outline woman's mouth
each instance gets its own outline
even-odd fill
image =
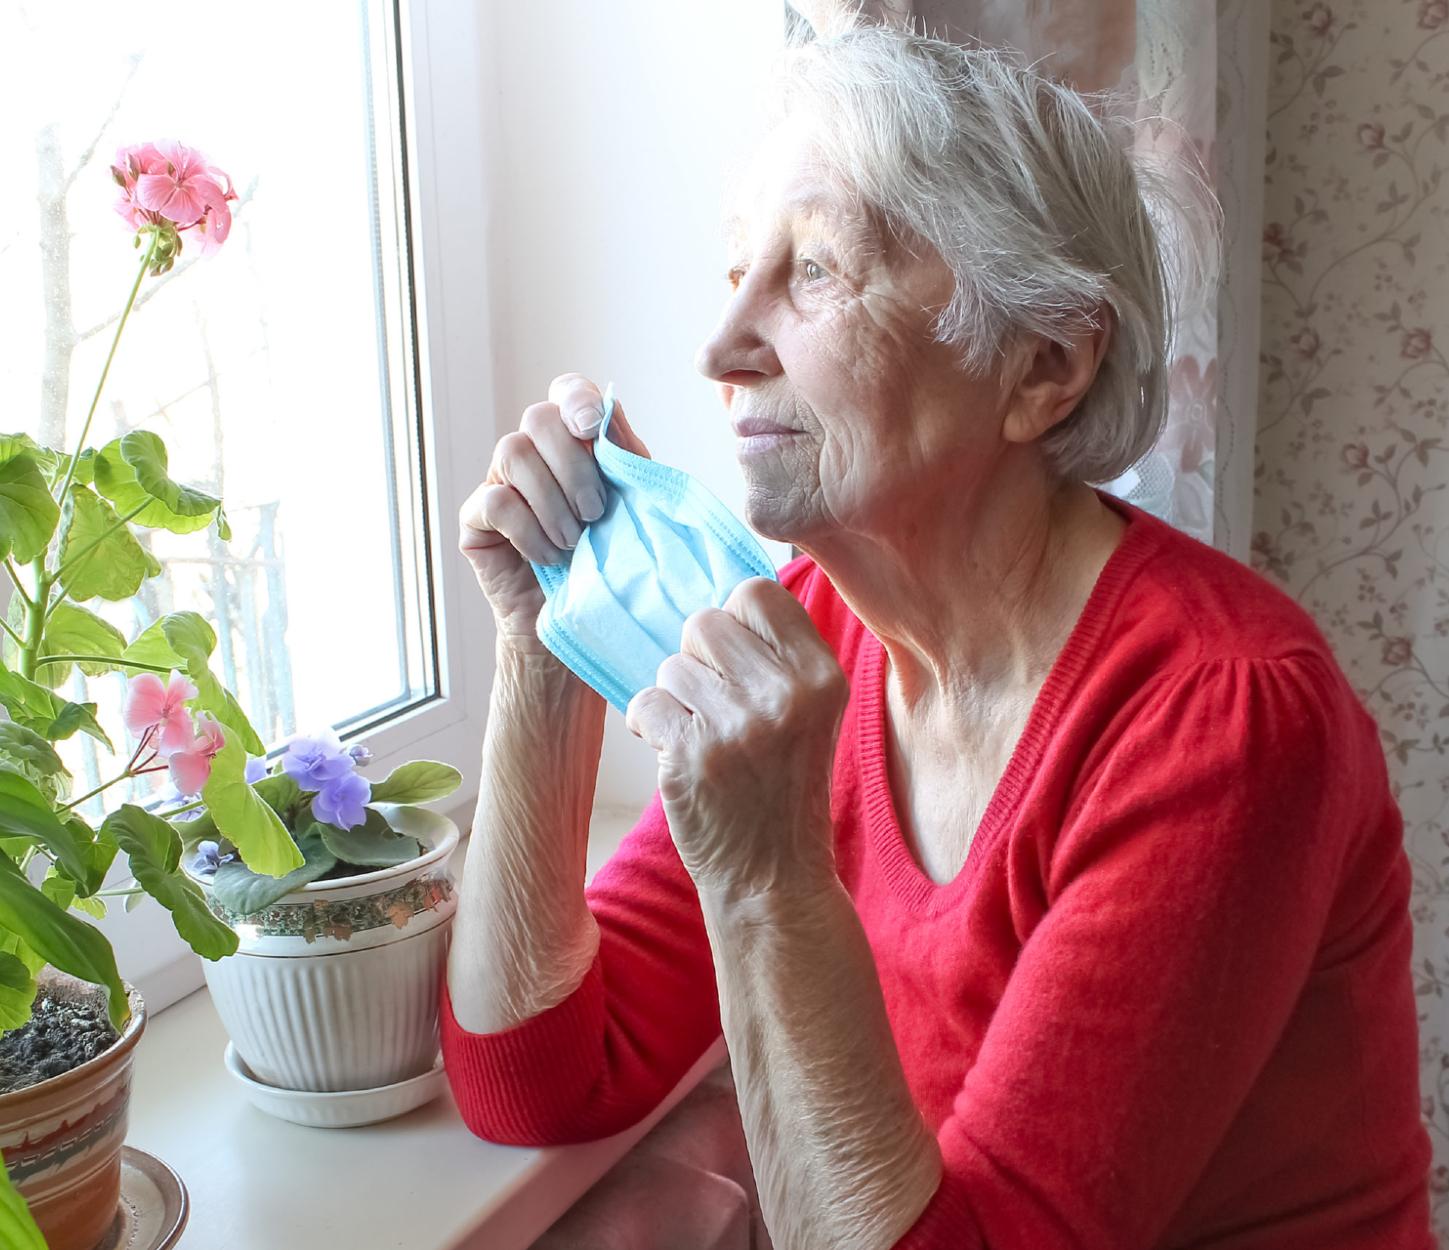
[[[745,417],[731,423],[737,438],[736,455],[754,454],[775,449],[800,435],[802,431],[759,417]]]

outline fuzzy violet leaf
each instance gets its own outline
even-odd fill
[[[0,667],[0,702],[13,720],[51,741],[66,739],[79,729],[100,741],[114,755],[114,747],[96,719],[97,703],[73,703],[16,673]]]
[[[441,762],[429,760],[419,760],[400,765],[386,779],[373,785],[370,798],[372,802],[421,803],[437,799],[452,793],[461,783],[461,774],[456,768]]]
[[[128,855],[131,872],[140,886],[171,913],[177,931],[196,953],[207,959],[216,960],[234,953],[238,945],[237,934],[209,912],[201,888],[177,870],[182,848],[180,837],[167,822],[132,804],[123,804],[103,822],[103,829],[112,835],[121,851]]]
[[[0,557],[12,556],[21,563],[27,563],[45,551],[59,519],[59,508],[50,496],[48,484],[39,466],[28,454],[19,453],[0,462]]]
[[[72,484],[63,506],[59,552],[59,581],[74,600],[82,601],[97,597],[113,601],[126,599],[135,593],[145,579],[160,571],[157,562],[142,546],[127,524],[123,524],[111,506],[87,487]]]
[[[135,430],[102,447],[95,465],[95,484],[100,493],[112,502],[120,512],[129,513],[140,505],[145,505],[133,519],[135,524],[151,528],[164,528],[174,533],[185,534],[206,527],[220,506],[220,500],[199,490],[179,484],[168,476],[168,455],[163,441],[151,431]]]
[[[21,875],[17,866],[7,858],[0,855],[0,928],[14,934],[38,955],[57,968],[89,982],[103,986],[108,992],[108,1012],[112,1025],[119,1031],[123,1030],[130,1016],[129,1004],[109,944],[99,931],[64,910]]]
[[[278,877],[302,866],[302,855],[288,830],[276,813],[245,779],[246,754],[235,734],[227,733],[225,743],[211,759],[210,774],[202,789],[202,797],[218,831],[232,843],[248,866],[257,873]]]
[[[346,829],[321,821],[313,822],[310,830],[318,833],[328,848],[338,860],[362,867],[391,867],[406,862],[422,854],[421,844],[415,838],[395,832],[380,812],[372,808],[365,808],[365,823]]]
[[[303,861],[301,866],[282,877],[263,876],[252,871],[243,863],[235,861],[220,864],[213,878],[211,889],[213,901],[235,915],[249,915],[261,910],[290,892],[319,879],[336,865],[338,859],[326,846],[314,825],[300,840],[299,851]]]

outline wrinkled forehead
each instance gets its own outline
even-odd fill
[[[882,243],[882,225],[878,215],[851,183],[830,164],[819,141],[816,126],[807,120],[789,119],[768,132],[747,165],[727,190],[723,232],[730,245],[745,245],[754,237],[792,227],[816,227],[858,244]]]

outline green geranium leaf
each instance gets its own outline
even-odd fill
[[[47,1250],[46,1243],[29,1211],[25,1201],[10,1181],[4,1166],[3,1158],[0,1158],[0,1244],[11,1250]]]
[[[37,988],[35,977],[25,963],[15,955],[0,951],[0,1031],[19,1028],[30,1019]],[[3,1228],[3,1217],[0,1217],[0,1228]],[[11,1245],[8,1241],[0,1244]]]
[[[113,1026],[119,1031],[124,1028],[130,1013],[125,990],[120,980],[111,948],[99,931],[60,908],[40,890],[25,880],[11,861],[0,857],[0,927],[16,935],[37,954],[59,969],[92,983],[104,986],[108,992],[108,1013]]]
[[[120,849],[128,855],[131,871],[138,884],[171,913],[177,931],[196,953],[207,959],[216,960],[234,953],[238,945],[238,936],[207,909],[201,888],[177,871],[182,848],[181,839],[167,822],[132,804],[124,804],[108,817],[103,826],[115,839]]]
[[[208,660],[216,645],[216,634],[206,620],[195,612],[185,611],[172,613],[162,619],[162,633],[171,651],[180,657],[187,675],[197,687],[198,694],[190,703],[193,707],[210,712],[219,722],[241,736],[242,745],[250,755],[265,754],[265,747],[236,700],[209,669]]]
[[[169,477],[167,451],[161,439],[151,431],[137,430],[126,434],[102,448],[95,464],[96,488],[124,514],[143,504],[147,505],[132,519],[135,524],[151,528],[164,528],[180,535],[206,527],[221,503],[217,498],[196,489],[180,485]]]
[[[11,555],[21,563],[27,563],[46,550],[59,518],[59,509],[50,495],[48,484],[38,464],[28,454],[20,453],[0,462],[0,557]]]
[[[0,721],[0,767],[9,767],[28,780],[55,806],[68,795],[70,774],[48,740],[33,730],[13,721]]]
[[[120,658],[126,646],[124,636],[117,628],[87,609],[71,603],[63,602],[55,607],[47,619],[41,647],[41,659],[36,668],[37,681],[54,689],[70,678],[73,663],[44,662],[47,655],[90,654]],[[97,676],[124,666],[97,662],[81,662],[79,666],[86,675]]]
[[[441,798],[453,792],[461,784],[461,773],[454,767],[437,761],[419,760],[400,765],[383,781],[372,786],[369,802],[419,803]]]
[[[185,670],[185,662],[166,639],[164,628],[166,617],[152,621],[126,648],[121,658],[135,662]]]
[[[0,463],[9,460],[19,455],[28,455],[31,459],[49,479],[55,480],[57,468],[62,458],[60,453],[39,444],[29,435],[24,433],[0,434]]]
[[[13,955],[21,961],[33,976],[46,965],[46,960],[38,955],[15,934],[0,927],[0,952]]]
[[[147,576],[148,555],[127,524],[123,524],[111,505],[84,486],[73,486],[67,495],[62,509],[59,580],[74,600],[82,601],[98,597],[108,600],[125,600],[135,593]]]
[[[303,860],[302,866],[281,877],[264,876],[253,872],[243,863],[232,861],[221,865],[214,876],[211,889],[214,900],[233,913],[248,915],[259,911],[291,891],[317,880],[336,865],[338,859],[327,847],[315,827],[300,840],[299,853]]]
[[[99,888],[100,880],[93,877],[93,862],[87,841],[83,841],[74,827],[60,823],[43,794],[25,778],[14,772],[0,769],[0,832],[7,836],[33,838],[51,854],[62,868],[77,882],[83,883],[83,893],[91,894]]]
[[[364,867],[389,867],[406,862],[422,853],[420,843],[413,837],[396,834],[380,812],[366,807],[364,824],[346,830],[320,820],[312,824],[311,830],[319,833],[329,850],[341,861]]]
[[[76,704],[56,695],[42,686],[4,668],[0,668],[0,700],[13,720],[51,741],[68,738],[79,729],[100,741],[114,755],[114,747],[96,719],[97,704],[90,702]]]
[[[302,855],[288,830],[276,813],[245,779],[246,754],[236,736],[228,732],[224,745],[211,760],[211,771],[202,791],[202,798],[219,831],[234,845],[243,860],[254,872],[277,878],[303,865]]]

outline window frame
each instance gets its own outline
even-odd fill
[[[395,467],[408,459],[414,484],[423,484],[418,580],[432,587],[437,693],[378,722],[344,723],[338,732],[347,743],[363,742],[374,755],[367,774],[378,779],[401,763],[420,758],[443,760],[462,771],[463,785],[436,807],[468,834],[478,786],[478,763],[494,664],[492,615],[457,545],[457,513],[484,474],[496,435],[490,306],[496,274],[479,221],[487,219],[488,163],[494,120],[478,88],[488,75],[477,14],[441,0],[376,0],[376,38],[386,60],[374,53],[374,72],[383,62],[392,69],[386,92],[375,77],[374,106],[392,112],[395,221],[407,244],[400,293],[412,315],[398,318],[405,343],[405,382],[416,442],[394,453]],[[204,984],[202,962],[176,934],[167,914],[150,900],[129,914],[114,901],[99,926],[112,942],[123,977],[140,990],[152,1015]],[[123,858],[108,873],[107,886],[125,882],[130,875]],[[11,594],[7,578],[0,588],[0,614]]]

